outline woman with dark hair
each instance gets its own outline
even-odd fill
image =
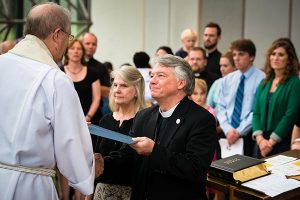
[[[290,148],[291,135],[293,127],[296,120],[297,112],[300,106],[300,81],[298,77],[299,69],[299,62],[297,58],[296,53],[291,41],[279,39],[272,43],[272,45],[267,53],[265,68],[266,77],[260,84],[257,91],[256,100],[253,113],[253,137],[256,141],[257,145],[256,151],[256,155],[258,158],[272,155],[289,150]]]
[[[62,70],[71,78],[74,84],[76,90],[80,99],[81,105],[87,121],[89,121],[95,124],[99,123],[100,118],[98,109],[101,96],[100,82],[95,72],[91,69],[87,67],[85,61],[84,56],[85,50],[83,44],[78,40],[76,39],[70,42],[65,54],[64,66]]]
[[[292,50],[292,51],[296,52],[296,50],[293,43],[292,42],[289,38],[283,37],[281,38],[279,38],[272,43],[274,43],[282,41],[286,42],[291,46]],[[297,54],[295,54],[295,58],[299,63],[299,60]]]
[[[167,46],[160,46],[156,51],[155,56],[165,56],[163,55],[168,54],[173,55],[173,52],[171,48]]]

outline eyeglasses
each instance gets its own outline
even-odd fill
[[[59,29],[64,33],[68,35],[68,37],[69,41],[73,41],[75,37],[75,36],[67,32],[62,29]]]

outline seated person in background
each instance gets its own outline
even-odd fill
[[[191,48],[195,47],[198,37],[196,32],[191,29],[185,29],[181,34],[181,41],[183,46],[174,54],[182,58],[186,58],[187,57],[189,52]]]
[[[232,52],[229,51],[222,55],[220,59],[220,69],[222,76],[223,77],[232,72],[236,70],[234,63]],[[207,104],[214,108],[216,107],[216,100],[218,97],[220,92],[221,82],[222,79],[220,78],[214,82],[209,90],[207,97]]]
[[[144,96],[144,86],[145,88],[144,80],[142,76],[138,70],[132,66],[124,66],[112,72],[112,78],[113,80],[109,97],[109,104],[111,109],[113,113],[104,116],[100,121],[99,125],[104,128],[128,135],[132,126],[134,118],[137,112],[146,107]],[[123,186],[125,183],[120,182],[119,185],[111,185],[109,181],[105,183],[107,184],[100,183],[97,185],[94,197],[95,200],[130,199],[131,188],[127,186]],[[99,153],[103,156],[107,156],[110,152],[120,150],[123,143],[104,138],[97,136],[92,135],[92,137],[94,152]],[[123,166],[119,166],[120,168]]]
[[[260,84],[257,91],[256,99],[253,114],[253,137],[256,141],[256,157],[266,157],[286,151],[290,149],[291,137],[292,130],[295,123],[300,105],[300,81],[298,76],[299,70],[299,62],[297,59],[295,50],[292,48],[291,43],[283,40],[275,40],[267,52],[265,68],[266,77]]]
[[[155,56],[165,56],[163,55],[167,54],[173,55],[173,52],[171,48],[167,46],[163,46],[159,47],[156,51]]]

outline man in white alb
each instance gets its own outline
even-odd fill
[[[93,193],[93,187],[95,172],[95,165],[91,140],[80,103],[72,82],[64,73],[60,71],[56,63],[61,60],[69,42],[74,37],[70,33],[70,13],[59,5],[52,3],[44,3],[31,8],[26,20],[26,37],[7,53],[0,56],[0,136],[0,198],[5,200],[16,199],[29,199],[33,200],[42,199],[57,200],[58,196],[51,176],[55,176],[55,166],[69,181],[71,186],[77,189],[86,195]]]

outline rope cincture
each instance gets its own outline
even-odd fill
[[[55,177],[56,173],[56,171],[52,169],[44,168],[39,168],[27,167],[19,165],[12,165],[1,163],[0,164],[0,168],[16,171],[27,173],[31,173],[32,174],[48,176]]]

